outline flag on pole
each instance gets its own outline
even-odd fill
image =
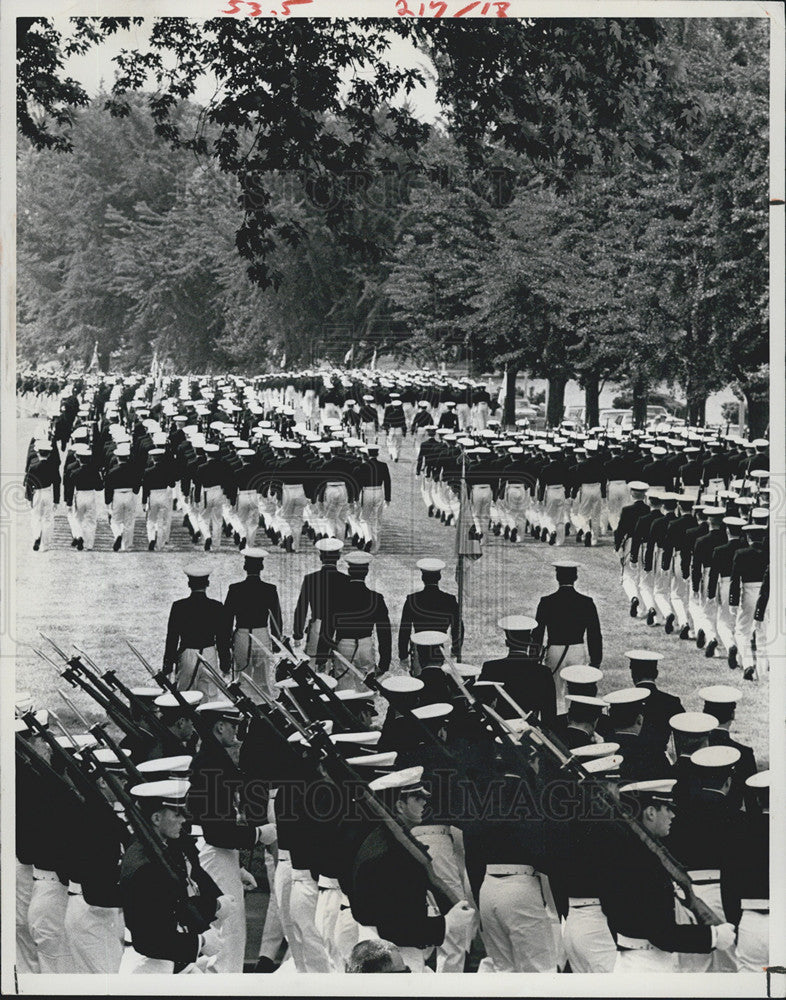
[[[98,371],[100,367],[98,352],[98,341],[96,340],[94,344],[94,349],[87,371],[90,372]]]

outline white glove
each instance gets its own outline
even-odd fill
[[[736,938],[735,926],[730,923],[723,923],[712,927],[712,944],[715,949],[724,951],[728,950],[734,946]]]
[[[268,846],[277,840],[277,831],[275,823],[268,823],[263,825],[257,826],[256,831],[256,839],[255,843],[261,843],[266,846]]]
[[[209,929],[201,935],[200,955],[209,956],[217,955],[223,946],[224,940],[222,932],[212,925]]]
[[[234,896],[225,894],[223,894],[217,898],[216,914],[213,923],[218,924],[226,917],[229,910],[234,902]]]
[[[244,891],[251,891],[257,888],[257,882],[253,875],[244,868],[240,867],[240,873],[241,883],[243,887]]]
[[[466,932],[474,919],[475,911],[467,901],[458,901],[448,912],[445,916],[446,930],[446,936],[457,937]]]

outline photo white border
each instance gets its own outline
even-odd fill
[[[670,0],[553,0],[546,2],[511,0],[510,17],[546,17],[769,18],[770,26],[770,420],[771,483],[780,501],[770,525],[771,553],[780,570],[771,574],[770,613],[779,615],[776,651],[770,657],[770,756],[774,791],[771,810],[771,965],[786,966],[786,692],[786,501],[786,233],[784,204],[786,173],[784,141],[786,73],[784,4],[717,0],[674,2]],[[267,978],[247,975],[217,976],[23,976],[14,977],[15,913],[13,697],[15,689],[14,648],[7,623],[16,620],[16,551],[12,512],[1,528],[0,633],[0,859],[2,866],[0,989],[4,995],[208,995],[378,995],[407,996],[419,992],[425,984],[386,974],[376,981],[348,975],[311,976],[278,974]],[[76,3],[65,0],[3,0],[0,16],[0,133],[2,153],[0,176],[0,514],[13,508],[11,498],[21,496],[21,477],[16,466],[15,320],[16,210],[15,20],[17,16],[178,16],[198,19],[219,16],[227,1],[109,0]],[[643,980],[621,975],[437,975],[426,980],[429,993],[436,996],[636,996],[709,997],[767,996],[767,977],[763,974],[654,975]],[[394,0],[314,0],[309,6],[292,7],[291,17],[396,17]],[[786,998],[786,975],[773,974],[769,995]]]

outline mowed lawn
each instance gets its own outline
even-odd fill
[[[100,551],[80,552],[69,548],[65,517],[59,516],[56,547],[46,552],[33,552],[29,513],[22,506],[17,521],[16,615],[11,627],[16,650],[16,687],[31,692],[38,707],[52,708],[70,722],[74,720],[55,692],[67,684],[34,651],[40,648],[55,657],[38,633],[46,632],[69,654],[76,643],[103,669],[114,668],[126,683],[144,683],[149,678],[124,641],[129,638],[157,670],[161,665],[170,603],[188,592],[183,568],[196,558],[208,560],[213,567],[208,595],[222,600],[230,583],[243,577],[242,555],[225,541],[220,551],[206,554],[191,545],[176,512],[173,551],[113,553],[104,542]],[[578,589],[592,596],[598,605],[604,640],[602,692],[631,684],[624,651],[642,646],[662,654],[660,686],[680,696],[687,710],[701,710],[698,688],[713,683],[733,683],[743,690],[731,734],[754,747],[760,767],[768,761],[768,676],[754,683],[742,681],[741,672],[729,670],[724,656],[709,660],[695,646],[631,618],[620,585],[620,567],[609,538],[590,550],[574,544],[572,537],[561,547],[550,547],[527,538],[515,544],[487,536],[482,558],[471,566],[465,592],[464,618],[466,637],[462,660],[478,662],[504,653],[504,636],[495,623],[503,615],[513,613],[534,614],[539,598],[555,588],[553,560],[567,557],[580,563]],[[455,530],[428,518],[415,477],[411,441],[407,438],[401,462],[391,465],[394,498],[385,516],[381,551],[372,564],[368,585],[384,593],[394,627],[394,671],[398,670],[396,632],[405,595],[421,584],[415,562],[425,555],[445,559],[444,588],[455,593]],[[278,585],[287,631],[291,631],[292,617],[303,574],[318,567],[318,556],[305,537],[302,553],[290,554],[271,548],[263,576]],[[45,431],[42,421],[19,420],[20,470],[31,435]],[[92,721],[99,717],[89,697],[69,689],[76,704]],[[268,539],[260,534],[259,542],[269,549]]]

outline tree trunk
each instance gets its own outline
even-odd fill
[[[599,409],[600,381],[598,377],[593,375],[585,377],[584,381],[585,399],[585,422],[587,427],[599,426]]]
[[[646,426],[647,418],[648,388],[646,381],[640,377],[635,380],[632,393],[633,397],[633,420],[635,428],[641,429]]]
[[[687,398],[687,408],[688,422],[690,426],[704,426],[706,418],[706,407],[707,397],[706,393],[700,392],[691,393]]]
[[[752,440],[758,438],[764,437],[769,423],[769,404],[767,399],[761,398],[758,394],[754,395],[749,395],[746,391],[745,400],[747,409],[748,423],[748,437]]]
[[[558,426],[562,422],[564,411],[564,397],[567,379],[563,377],[556,377],[549,379],[548,401],[546,418],[548,425],[552,427]]]
[[[506,370],[504,384],[504,399],[502,421],[503,427],[515,427],[516,397],[516,385],[517,369],[509,367]]]

